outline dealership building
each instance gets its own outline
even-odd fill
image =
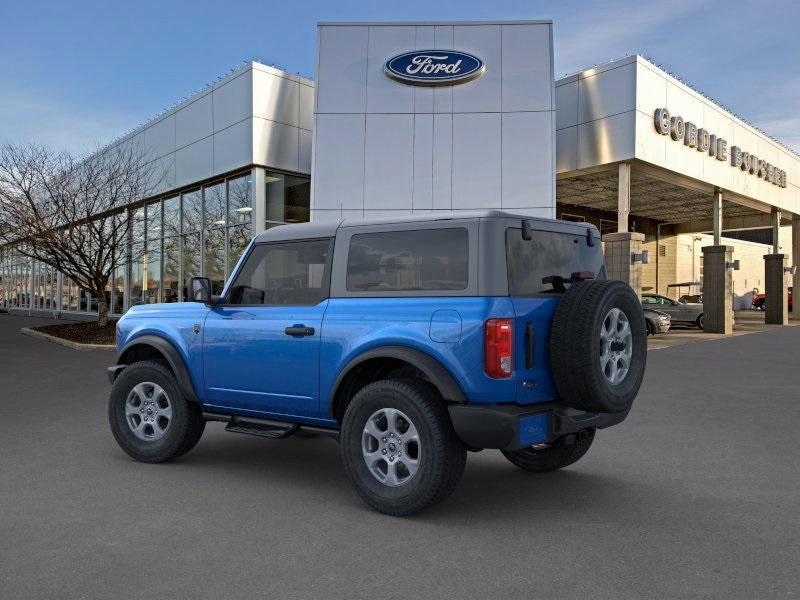
[[[602,231],[609,275],[629,281],[639,292],[702,294],[712,331],[730,332],[730,309],[747,307],[754,288],[785,301],[770,303],[767,320],[786,322],[786,287],[792,284],[791,266],[800,262],[800,156],[640,56],[627,57],[555,81],[551,22],[545,21],[480,23],[322,23],[318,25],[316,74],[313,81],[253,61],[116,141],[143,149],[166,175],[158,193],[124,209],[135,224],[130,242],[144,249],[141,260],[118,271],[108,291],[116,315],[134,304],[179,301],[185,294],[182,283],[192,275],[207,275],[218,290],[252,236],[275,224],[488,209],[592,223]],[[21,257],[11,246],[0,249],[0,305],[16,310],[89,314],[97,301],[55,270]]]

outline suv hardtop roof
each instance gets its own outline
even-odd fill
[[[526,220],[532,223],[535,230],[536,223],[551,225],[557,223],[566,230],[572,233],[579,233],[588,227],[597,232],[596,227],[591,224],[528,216],[499,210],[487,210],[483,211],[469,211],[439,214],[435,213],[407,214],[390,217],[355,219],[343,219],[321,223],[313,222],[282,225],[271,228],[259,234],[255,240],[255,244],[270,241],[282,241],[328,237],[333,237],[340,227],[355,227],[386,224],[418,223],[461,220],[492,219],[511,219]]]

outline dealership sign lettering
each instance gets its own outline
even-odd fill
[[[445,85],[453,85],[473,80],[482,75],[486,71],[482,60],[468,53],[451,50],[422,50],[402,53],[391,58],[384,64],[384,73],[389,77],[400,82],[412,85],[436,86]]]
[[[684,145],[715,158],[720,161],[730,161],[731,166],[763,179],[773,184],[783,188],[787,187],[787,176],[785,171],[759,158],[754,154],[744,151],[736,145],[729,148],[726,140],[678,116],[671,116],[667,108],[660,108],[655,111],[654,120],[656,130],[660,135],[669,136],[674,141],[682,141]]]

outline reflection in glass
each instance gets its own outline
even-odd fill
[[[205,251],[204,255],[205,277],[211,280],[212,288],[212,294],[221,294],[224,285],[225,265],[225,229],[212,229],[205,232]]]
[[[144,208],[138,208],[131,212],[131,222],[132,240],[135,242],[144,241],[145,213]]]
[[[267,173],[266,178],[266,213],[268,222],[279,223],[284,223],[284,208],[285,204],[284,199],[284,175],[275,173]]]
[[[76,283],[70,280],[69,305],[70,310],[77,311],[79,307],[79,289]]]
[[[272,223],[296,223],[309,221],[310,215],[310,180],[306,177],[293,176],[276,173],[266,173],[266,213],[267,227]]]
[[[225,183],[221,182],[204,188],[205,208],[205,225],[208,227],[217,227],[226,225],[226,212]]]
[[[121,266],[114,270],[112,291],[113,313],[122,314],[125,309],[124,303],[125,267]]]
[[[228,233],[229,238],[228,267],[226,271],[228,275],[232,272],[235,267],[238,260],[247,246],[251,238],[250,226],[245,225],[238,226],[229,228]]]
[[[132,245],[132,259],[130,267],[130,288],[129,307],[138,305],[142,303],[143,291],[143,281],[142,262],[143,246],[140,242]]]
[[[163,227],[165,236],[170,236],[180,234],[180,198],[176,196],[174,197],[165,199],[163,203]]]
[[[163,245],[163,271],[162,275],[163,285],[162,302],[179,302],[179,237],[164,238]]]
[[[144,299],[144,303],[149,304],[160,302],[161,262],[161,241],[157,240],[148,242],[146,251],[142,258],[144,278],[143,285]]]
[[[146,235],[148,240],[156,239],[162,237],[161,206],[161,202],[147,203],[146,210]]]
[[[201,227],[202,219],[202,207],[200,190],[195,190],[190,192],[184,193],[182,197],[183,201],[182,219],[183,227],[182,231],[185,233],[199,231]]]
[[[61,306],[62,310],[69,310],[69,287],[70,281],[64,276],[62,283],[62,289]]]
[[[188,297],[186,286],[189,279],[201,275],[200,262],[200,234],[196,233],[182,236],[183,249],[182,254],[182,276],[181,287],[183,291],[182,299],[187,299]]]
[[[307,177],[287,176],[285,178],[285,222],[290,223],[308,222],[310,219],[310,181]]]
[[[244,176],[229,180],[228,185],[229,211],[228,224],[243,224],[251,222],[252,214],[250,187],[250,175]]]

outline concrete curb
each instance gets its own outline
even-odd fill
[[[93,350],[116,351],[116,345],[98,344],[87,344],[79,343],[68,340],[26,327],[20,329],[20,333],[64,346],[72,349],[86,351]]]

